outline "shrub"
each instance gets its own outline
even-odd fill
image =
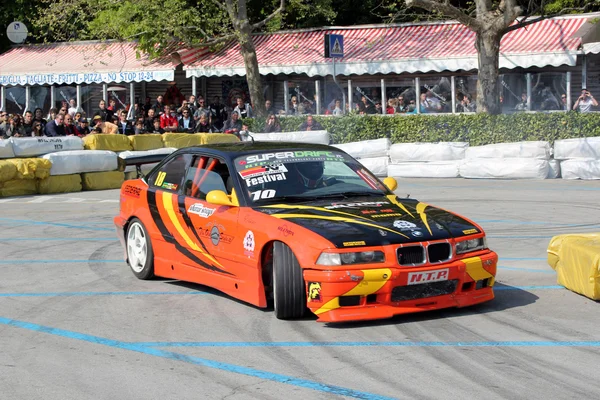
[[[540,140],[549,141],[552,145],[555,140],[591,136],[600,136],[600,113],[555,112],[557,113],[521,113],[501,115],[475,114],[439,115],[406,115],[384,116],[369,115],[363,116],[354,114],[338,117],[314,116],[316,120],[332,135],[335,143],[343,143],[388,137],[393,143],[414,142],[465,141],[474,146],[495,143]],[[297,130],[306,117],[302,116],[279,118],[284,132]],[[265,123],[264,119],[247,120],[251,131],[260,133]]]

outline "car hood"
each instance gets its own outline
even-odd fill
[[[322,236],[339,248],[359,246],[375,246],[454,238],[479,233],[480,229],[471,222],[455,214],[412,199],[401,199],[394,195],[377,197],[371,196],[332,201],[320,200],[298,204],[278,204],[259,207],[254,210],[282,220],[281,229],[291,228],[295,224],[310,230]]]

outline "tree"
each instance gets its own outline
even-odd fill
[[[478,58],[477,111],[498,115],[501,111],[499,99],[500,88],[499,79],[499,60],[500,42],[503,36],[509,32],[526,26],[550,17],[571,12],[580,12],[587,11],[599,3],[595,0],[502,0],[498,1],[486,0],[476,0],[472,3],[449,2],[451,0],[405,0],[405,4],[409,7],[417,7],[430,11],[440,13],[448,17],[455,19],[475,32]]]

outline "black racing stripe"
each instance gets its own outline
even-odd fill
[[[156,193],[149,190],[147,192],[147,198],[151,215],[163,238],[166,242],[174,245],[179,252],[187,257],[192,261],[209,270],[229,275],[234,275],[229,272],[207,263],[196,256],[178,242],[170,233],[161,218],[156,200]]]
[[[205,251],[210,254],[210,253],[200,237],[197,232],[187,212],[188,211],[182,211],[181,213],[184,221],[188,229],[192,231],[200,244]],[[185,196],[179,195],[177,201],[178,199],[178,205],[180,210],[186,210],[185,204]]]

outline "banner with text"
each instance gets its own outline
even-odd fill
[[[113,83],[134,82],[139,82],[146,81],[146,82],[167,80],[171,81],[174,80],[174,70],[167,70],[163,71],[135,71],[75,73],[58,73],[36,74],[12,75],[0,75],[0,85],[5,86],[11,85],[15,86],[20,85],[71,84]]]

